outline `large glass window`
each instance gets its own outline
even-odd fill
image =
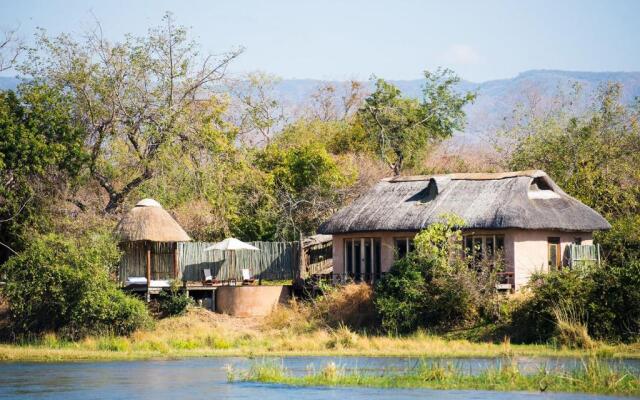
[[[479,264],[486,260],[494,261],[498,255],[502,258],[504,251],[504,235],[465,235],[463,241],[465,257],[470,258],[475,264]]]
[[[353,245],[352,240],[348,239],[349,240],[345,240],[345,273],[349,275],[353,275]]]
[[[413,251],[415,246],[414,247],[414,243],[413,238],[403,237],[401,238],[394,238],[394,242],[395,254],[396,259],[401,259],[405,257],[408,253]]]
[[[345,240],[345,273],[350,277],[358,281],[372,281],[379,278],[381,273],[381,238],[354,238]]]

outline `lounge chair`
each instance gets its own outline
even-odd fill
[[[219,281],[213,277],[213,276],[210,269],[203,269],[203,273],[204,277],[203,282],[204,285],[211,285],[219,283]]]
[[[249,269],[242,269],[243,285],[246,284],[252,284],[255,282],[255,278],[252,277],[250,273]]]
[[[144,277],[128,277],[125,282],[125,286],[146,286],[148,280]]]

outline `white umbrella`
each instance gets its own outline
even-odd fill
[[[227,238],[220,242],[218,242],[204,249],[204,251],[219,250],[227,251],[244,250],[250,250],[259,251],[260,249],[247,243],[241,241],[235,238]]]
[[[220,242],[214,244],[204,249],[204,251],[219,250],[227,252],[228,250],[231,254],[231,260],[235,260],[235,254],[237,250],[246,250],[259,251],[260,249],[247,243],[241,241],[235,238],[227,238]]]

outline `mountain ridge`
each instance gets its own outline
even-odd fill
[[[636,98],[640,98],[640,71],[571,71],[552,69],[535,69],[521,72],[514,77],[477,82],[462,80],[455,89],[462,92],[472,91],[477,93],[476,101],[465,108],[467,115],[467,124],[464,131],[456,135],[458,141],[473,143],[493,134],[504,126],[505,121],[512,114],[514,109],[519,105],[535,102],[537,107],[554,107],[558,97],[572,92],[574,84],[579,84],[582,89],[582,103],[574,107],[579,111],[588,107],[600,85],[610,82],[619,82],[622,86],[622,101],[630,105]],[[285,106],[294,108],[309,103],[311,94],[322,85],[331,84],[340,85],[346,81],[313,79],[283,79],[276,84],[273,90],[273,96]],[[413,80],[388,80],[400,89],[405,97],[421,97],[423,79]],[[0,89],[14,89],[19,82],[18,78],[0,77]],[[365,81],[365,88],[370,92],[374,86],[374,81]]]

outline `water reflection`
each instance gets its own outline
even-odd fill
[[[354,388],[295,388],[285,386],[241,383],[227,384],[225,367],[246,368],[252,361],[245,358],[210,358],[167,361],[160,361],[61,363],[49,364],[27,363],[0,363],[0,398],[93,399],[222,399],[250,399],[254,400],[291,399],[301,400],[330,399],[502,399],[512,400],[531,399],[603,399],[612,397],[575,394],[503,393],[497,392],[376,389]],[[416,364],[417,359],[397,358],[381,358],[289,357],[280,361],[294,374],[305,374],[309,368],[320,368],[328,362],[333,361],[344,368],[375,372],[386,370],[396,371],[411,368]],[[549,369],[574,367],[581,361],[568,359],[546,359],[516,358],[516,362],[521,370],[535,372],[543,363]],[[503,361],[492,359],[460,359],[454,360],[433,360],[433,362],[450,363],[474,373]],[[640,371],[640,360],[626,360],[625,367]],[[610,361],[619,365],[620,361]]]

